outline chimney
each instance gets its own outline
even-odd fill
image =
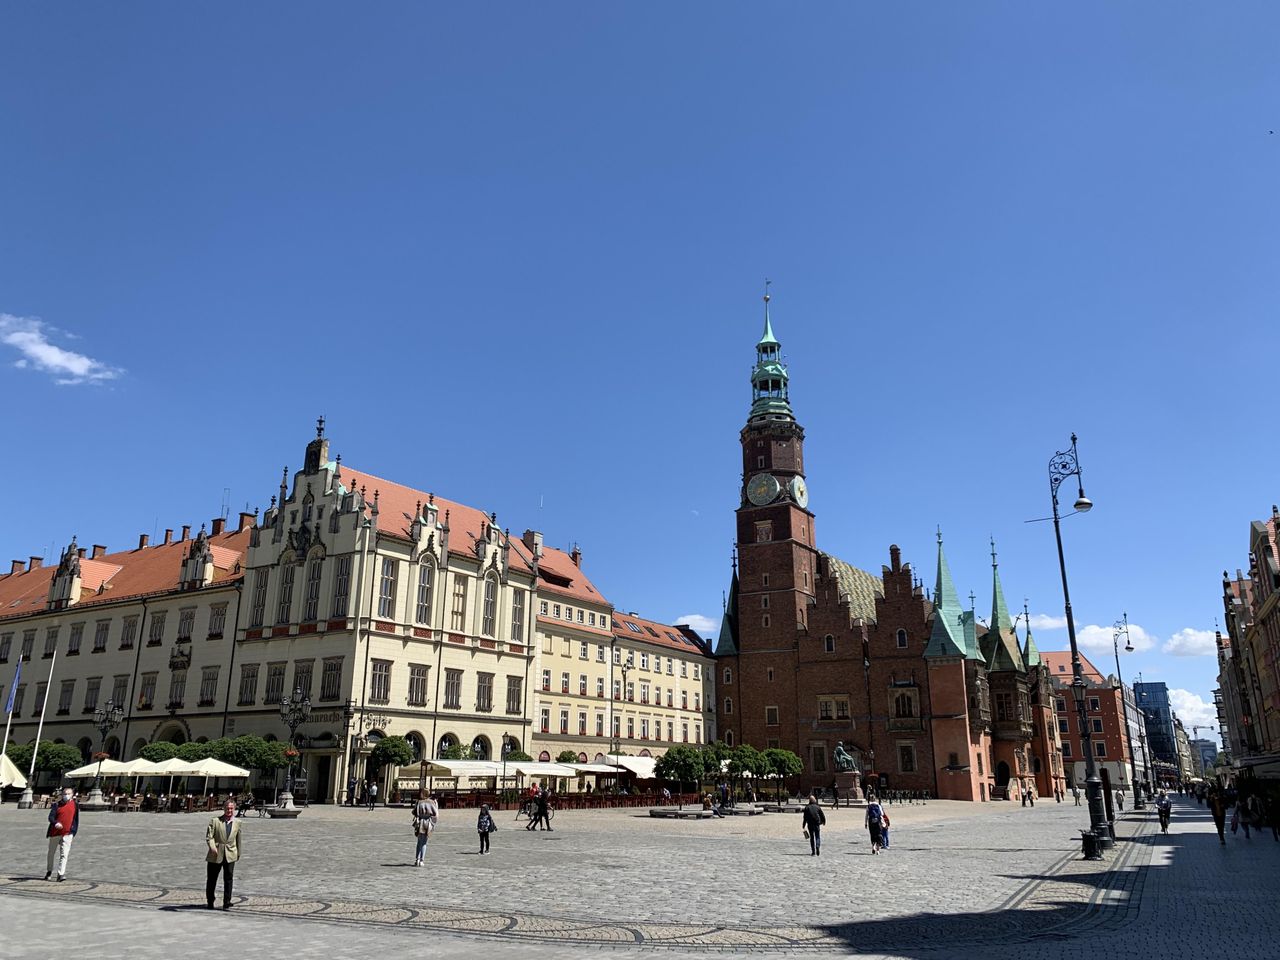
[[[581,559],[582,555],[578,545],[575,543],[570,554],[570,558],[576,567],[581,567]]]
[[[893,544],[890,547],[891,565],[893,572],[899,572],[901,568],[900,553],[899,545]]]
[[[224,531],[226,522],[225,518],[221,517],[217,517],[212,520],[211,531],[213,536],[221,535]]]
[[[29,556],[29,562],[28,569],[33,570],[41,568],[43,565],[43,558],[38,556]]]
[[[243,511],[239,513],[239,518],[237,532],[241,532],[254,526],[255,514]]]
[[[149,544],[149,535],[145,534],[140,534],[139,538],[138,549],[146,548]]]
[[[522,541],[525,545],[532,553],[535,559],[540,559],[543,552],[543,537],[541,533],[532,530],[526,529],[522,537]]]
[[[91,559],[97,559],[100,557],[105,555],[107,549],[105,545],[99,544],[95,544],[92,546]]]
[[[174,532],[172,528],[166,528],[165,535],[163,543],[166,545],[172,543],[173,533]]]
[[[13,560],[11,563],[11,575],[25,572],[25,561],[19,560]]]
[[[189,524],[184,524],[181,529],[181,534],[180,541],[184,542],[189,539],[191,527]]]
[[[77,557],[80,559],[84,559],[86,552],[86,548],[80,547],[77,550]]]

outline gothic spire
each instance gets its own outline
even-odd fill
[[[987,669],[994,671],[1009,670],[1024,672],[1025,667],[1012,621],[1007,606],[998,570],[997,552],[992,538],[991,550],[993,573],[993,603],[991,620],[988,627],[988,642],[990,653]]]
[[[764,298],[764,332],[756,346],[757,361],[751,375],[753,401],[749,419],[795,419],[789,404],[788,372],[781,360],[780,345],[772,330],[769,309],[771,297],[769,290],[770,281],[766,280]]]
[[[964,628],[964,616],[943,548],[943,539],[940,528],[937,532],[938,555],[936,583],[934,597],[934,617],[931,635],[924,652],[924,657],[965,657],[968,653]]]
[[[1023,649],[1023,658],[1025,665],[1028,670],[1040,665],[1042,661],[1037,647],[1034,641],[1030,625],[1028,604],[1024,599],[1024,621],[1026,625],[1026,637]]]

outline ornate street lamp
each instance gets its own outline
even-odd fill
[[[1072,433],[1070,450],[1056,452],[1050,461],[1048,469],[1051,489],[1052,513],[1064,598],[1064,605],[1071,651],[1073,675],[1071,689],[1076,705],[1086,770],[1086,792],[1092,833],[1100,846],[1112,846],[1114,841],[1106,820],[1101,782],[1092,746],[1086,703],[1086,686],[1078,648],[1068,584],[1060,526],[1058,490],[1064,480],[1075,476],[1078,487],[1078,497],[1074,504],[1075,513],[1087,513],[1094,505],[1084,494],[1077,450],[1077,436]]]
[[[287,809],[294,809],[292,790],[294,785],[294,761],[296,754],[294,744],[297,728],[308,721],[311,711],[311,705],[309,699],[300,688],[296,688],[292,700],[288,696],[282,697],[280,704],[280,716],[282,721],[289,729],[288,747],[289,751],[285,791],[278,797],[278,806]]]
[[[95,710],[93,724],[100,733],[101,754],[106,754],[106,739],[111,730],[122,722],[124,715],[123,707],[108,699],[105,705]],[[97,809],[105,806],[101,789],[101,767],[103,757],[99,757],[97,771],[86,805],[87,809]]]
[[[1113,648],[1115,656],[1117,681],[1121,698],[1123,722],[1127,737],[1131,763],[1131,777],[1134,798],[1133,807],[1136,810],[1146,809],[1139,780],[1132,731],[1130,726],[1124,687],[1119,658],[1118,638],[1122,633],[1126,638],[1125,652],[1131,653],[1135,650],[1130,639],[1126,611],[1123,615],[1122,620],[1115,623],[1113,635]]]
[[[345,781],[338,785],[338,790],[347,790],[347,785],[352,779],[352,773],[354,766],[354,750],[348,740],[350,728],[355,715],[355,701],[349,698],[345,700],[342,713],[344,728],[343,736],[345,768]],[[354,803],[354,796],[345,796],[345,800],[350,803]]]
[[[512,743],[511,738],[507,733],[503,733],[501,740],[502,782],[499,792],[499,797],[500,809],[504,808],[502,804],[506,795],[506,787],[507,775],[506,768],[508,756],[512,749]]]

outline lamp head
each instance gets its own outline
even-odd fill
[[[1134,648],[1131,641],[1127,641],[1125,649],[1126,652],[1134,652]]]
[[[1074,510],[1079,513],[1087,513],[1092,509],[1093,503],[1084,494],[1081,487],[1078,497],[1073,506]]]

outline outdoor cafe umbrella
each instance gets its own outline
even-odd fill
[[[100,773],[105,776],[120,775],[126,772],[128,766],[125,762],[109,759],[105,759],[101,761],[95,761],[67,772],[63,775],[69,779],[74,779],[94,777]]]
[[[192,764],[190,768],[196,776],[203,773],[205,780],[203,793],[207,795],[208,782],[211,777],[220,778],[246,778],[250,777],[250,771],[214,758],[205,758]]]

